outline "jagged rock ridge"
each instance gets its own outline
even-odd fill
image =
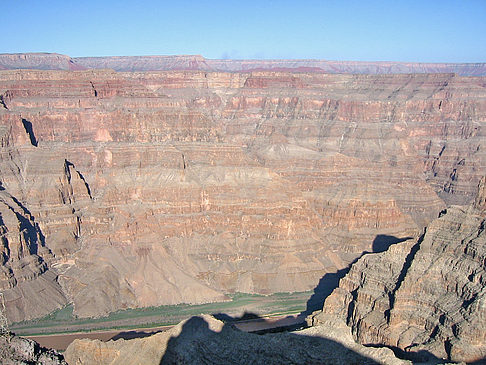
[[[479,193],[474,204],[468,207],[453,206],[429,225],[424,235],[418,240],[399,243],[383,253],[364,255],[341,281],[339,286],[325,302],[322,314],[317,315],[317,320],[325,319],[328,314],[338,314],[352,329],[355,337],[361,344],[386,345],[399,348],[414,358],[420,358],[429,353],[441,358],[457,361],[473,362],[486,359],[486,314],[485,310],[486,292],[486,242],[484,202],[486,197],[484,186],[486,180],[484,177],[479,186]]]
[[[35,342],[30,340],[15,336],[15,335],[9,333],[0,335],[0,360],[3,365],[19,365],[28,364],[51,365],[67,365],[62,355],[53,350],[44,348]]]
[[[139,363],[148,364],[243,364],[255,363],[262,364],[383,364],[393,365],[407,364],[407,362],[397,359],[389,349],[378,349],[366,348],[355,343],[344,325],[337,321],[327,323],[317,330],[288,333],[271,334],[262,336],[243,332],[209,316],[192,317],[166,332],[162,332],[145,338],[130,340],[120,340],[104,343],[97,340],[76,340],[70,344],[65,353],[66,359],[72,365],[89,363],[118,365]]]

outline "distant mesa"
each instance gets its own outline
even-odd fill
[[[0,54],[0,69],[78,70],[95,69],[112,69],[119,72],[184,70],[230,72],[254,72],[263,71],[286,72],[319,73],[379,74],[428,73],[454,73],[461,76],[486,76],[486,63],[435,63],[351,61],[314,60],[310,59],[254,60],[207,59],[200,55],[146,56],[74,57],[53,53],[19,53],[17,54]]]
[[[74,62],[73,59],[68,56],[54,53],[16,53],[14,54],[0,54],[0,69],[27,69],[50,70],[83,70],[87,68]]]

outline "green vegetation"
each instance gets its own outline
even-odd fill
[[[262,295],[240,293],[228,294],[231,300],[223,302],[210,303],[197,305],[184,304],[142,308],[128,309],[110,313],[107,317],[95,318],[76,318],[73,314],[73,306],[69,305],[54,312],[45,317],[30,321],[16,323],[11,326],[12,331],[18,334],[26,335],[60,333],[101,330],[120,329],[148,328],[175,324],[189,317],[202,314],[221,314],[228,319],[240,317],[244,312],[267,316],[276,315],[295,314],[305,310],[307,300],[311,297],[312,292],[302,292],[298,293],[278,293],[266,296]]]
[[[50,322],[63,321],[68,321],[73,319],[74,318],[73,313],[73,307],[71,303],[63,308],[57,310],[53,312],[39,320],[35,320],[35,322],[40,321]]]

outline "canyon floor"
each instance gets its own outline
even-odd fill
[[[310,291],[301,293],[280,293],[266,296],[242,294],[229,295],[229,300],[224,302],[195,305],[182,304],[178,305],[133,309],[115,312],[105,317],[95,318],[75,318],[72,314],[72,306],[66,307],[40,319],[12,324],[9,328],[19,335],[27,335],[78,332],[82,331],[87,332],[112,330],[129,330],[174,325],[194,315],[205,314],[210,314],[226,321],[246,320],[262,317],[276,317],[300,315],[304,316],[309,313],[307,309],[307,301],[311,295]]]

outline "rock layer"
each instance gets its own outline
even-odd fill
[[[472,201],[480,172],[486,169],[486,155],[482,146],[486,116],[485,79],[444,74],[400,75],[346,75],[270,72],[234,73],[189,71],[116,73],[108,70],[73,71],[0,71],[0,117],[1,145],[0,178],[6,205],[1,217],[10,217],[2,232],[5,272],[0,285],[16,291],[42,275],[45,284],[35,286],[54,299],[46,302],[41,295],[6,295],[8,316],[16,321],[27,317],[26,310],[14,309],[36,307],[35,317],[73,301],[78,316],[97,316],[128,307],[224,300],[226,292],[268,293],[282,291],[300,291],[313,289],[325,273],[341,270],[365,251],[377,251],[377,237],[391,237],[388,243],[417,235],[447,204]],[[11,269],[17,261],[29,263],[24,271]]]
[[[438,357],[455,361],[475,362],[486,359],[485,305],[486,297],[486,242],[484,201],[486,197],[483,178],[479,186],[479,193],[473,205],[469,207],[453,206],[431,223],[422,237],[416,243],[412,240],[394,245],[387,252],[366,255],[353,265],[350,271],[341,281],[339,286],[325,302],[323,312],[316,317],[317,321],[325,319],[328,314],[338,314],[352,329],[355,337],[361,344],[386,345],[399,348],[416,359],[430,353]]]

